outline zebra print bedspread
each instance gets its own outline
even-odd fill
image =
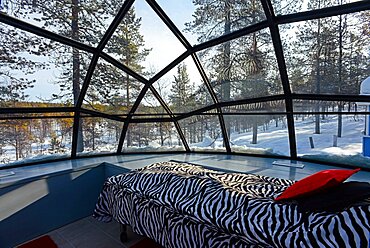
[[[324,212],[310,213],[301,213],[295,204],[285,204],[274,202],[273,198],[294,182],[293,181],[250,174],[228,173],[209,170],[201,167],[184,163],[168,162],[160,162],[132,172],[111,177],[105,183],[94,212],[94,216],[99,220],[107,222],[113,218],[119,222],[130,225],[137,234],[145,235],[166,247],[245,247],[368,247],[370,238],[370,205],[354,206],[337,213],[328,213]]]

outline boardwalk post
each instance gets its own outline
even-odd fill
[[[314,147],[314,144],[313,137],[310,136],[309,138],[310,146],[313,150]]]
[[[333,147],[337,147],[337,140],[338,136],[337,135],[333,135]]]

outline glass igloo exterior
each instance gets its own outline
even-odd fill
[[[211,152],[284,158],[370,167],[370,160],[362,154],[362,142],[369,112],[370,96],[360,95],[360,85],[370,74],[370,2],[338,0],[284,1],[259,0],[241,1],[232,0],[214,1],[203,0],[159,1],[130,0],[124,1],[82,0],[24,1],[3,0],[0,5],[0,167],[5,168],[53,160],[113,154],[175,152]]]

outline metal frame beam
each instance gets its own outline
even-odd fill
[[[207,88],[216,107],[215,107],[217,111],[220,125],[222,134],[223,136],[223,140],[227,153],[231,152],[230,142],[228,134],[226,128],[225,122],[222,114],[222,110],[219,106],[219,102],[217,98],[216,94],[211,85],[209,80],[199,59],[195,53],[193,53],[192,56],[194,62]]]
[[[285,104],[287,115],[287,121],[289,138],[290,154],[293,160],[297,158],[296,138],[295,135],[294,118],[292,113],[293,109],[293,103],[291,97],[291,91],[287,71],[283,50],[279,31],[275,17],[274,11],[270,0],[261,0],[262,6],[266,15],[273,43],[275,53],[277,60],[280,76],[284,92],[285,98]]]
[[[205,42],[194,46],[193,48],[193,52],[198,52],[207,48],[215,46],[223,43],[229,41],[233,40],[260,30],[268,27],[268,23],[266,20],[241,29],[219,37]]]
[[[276,16],[276,24],[285,24],[290,23],[310,20],[329,17],[337,15],[342,15],[361,11],[370,10],[370,6],[369,1],[360,1],[341,5],[314,10],[307,11],[295,13],[294,14],[282,15]]]
[[[150,89],[153,94],[157,99],[170,117],[171,122],[173,122],[182,142],[184,146],[186,151],[190,151],[190,148],[187,142],[184,134],[177,120],[175,120],[171,110],[154,87],[151,84]]]
[[[100,57],[104,59],[104,60],[120,69],[143,84],[147,84],[148,82],[148,80],[142,76],[135,72],[125,65],[115,59],[106,53],[105,52],[101,52],[100,55]]]
[[[63,44],[69,46],[88,52],[93,53],[95,53],[97,49],[90,46],[63,36],[57,34],[52,32],[36,26],[15,18],[7,15],[1,12],[0,13],[0,22],[1,22],[28,32]]]
[[[364,95],[349,95],[345,94],[339,95],[319,94],[297,94],[293,93],[292,95],[292,99],[303,100],[314,100],[333,101],[338,101],[357,102],[370,102],[370,96]]]
[[[111,37],[114,33],[116,29],[119,25],[125,16],[128,11],[129,11],[131,7],[134,2],[134,0],[125,0],[122,6],[116,15],[114,19],[106,31],[98,46],[97,45],[97,50],[100,52],[102,52],[105,46],[108,42]]]
[[[146,1],[166,25],[178,39],[185,47],[188,50],[192,50],[192,46],[191,45],[188,41],[183,35],[177,27],[167,15],[163,10],[156,2],[157,1],[147,0]]]

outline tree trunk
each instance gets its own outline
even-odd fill
[[[16,126],[14,126],[15,142],[15,148],[16,160],[20,159],[19,158],[19,145],[18,134]]]
[[[252,131],[253,129],[252,142],[250,143],[254,144],[257,144],[257,140],[258,124],[257,120],[254,116],[253,120],[253,124]]]
[[[341,137],[342,135],[342,114],[338,114],[338,124],[337,137]],[[343,107],[341,103],[338,106],[338,112],[342,112],[342,109]]]
[[[130,93],[130,79],[128,74],[126,74],[126,103],[127,111],[129,111],[130,99],[129,95]],[[127,143],[127,147],[131,146],[132,145],[132,141],[131,132],[130,128],[127,129],[126,137]],[[126,62],[128,66],[128,58]]]
[[[164,142],[163,127],[163,123],[161,122],[159,123],[160,127],[159,125],[160,133],[161,146],[164,146]]]
[[[75,48],[72,48],[72,71],[73,93],[74,103],[76,107],[76,105],[80,94],[80,59],[79,50]],[[72,0],[72,21],[71,25],[72,31],[72,39],[78,41],[79,41],[79,28],[78,24],[79,18],[79,0]],[[78,136],[77,143],[77,152],[81,152],[84,150],[83,133],[82,128],[83,122],[81,117],[79,120]]]
[[[93,125],[92,130],[92,150],[95,151],[95,129]]]
[[[119,141],[120,136],[119,129],[118,125],[114,124],[115,136],[115,140],[116,142]]]
[[[343,42],[342,23],[342,15],[340,15],[339,26],[339,61],[338,59],[339,66],[338,70],[339,76],[338,81],[339,79],[339,86],[338,90],[339,95],[341,93],[342,79],[342,65],[343,47]],[[338,120],[337,133],[337,137],[341,137],[342,135],[342,114],[338,114]],[[338,108],[338,112],[341,112],[342,110],[342,103],[339,103]]]
[[[321,84],[320,79],[320,51],[321,47],[320,36],[320,19],[318,19],[317,36],[317,42],[316,61],[316,93],[319,94],[321,90],[320,89]],[[315,134],[320,134],[320,116],[321,115],[317,114],[315,116]],[[320,108],[320,104],[317,102],[315,107],[315,111],[318,112],[319,112]],[[319,9],[320,7],[320,0],[319,2]]]
[[[230,55],[231,53],[230,42],[226,42],[224,45],[223,63],[223,67],[221,87],[221,97],[223,101],[230,101],[230,87],[231,89],[230,82]],[[226,12],[225,18],[224,35],[229,34],[231,31],[231,4],[228,0],[225,3],[225,14]],[[230,138],[231,129],[230,120],[228,117],[224,117],[225,121],[226,132]]]

